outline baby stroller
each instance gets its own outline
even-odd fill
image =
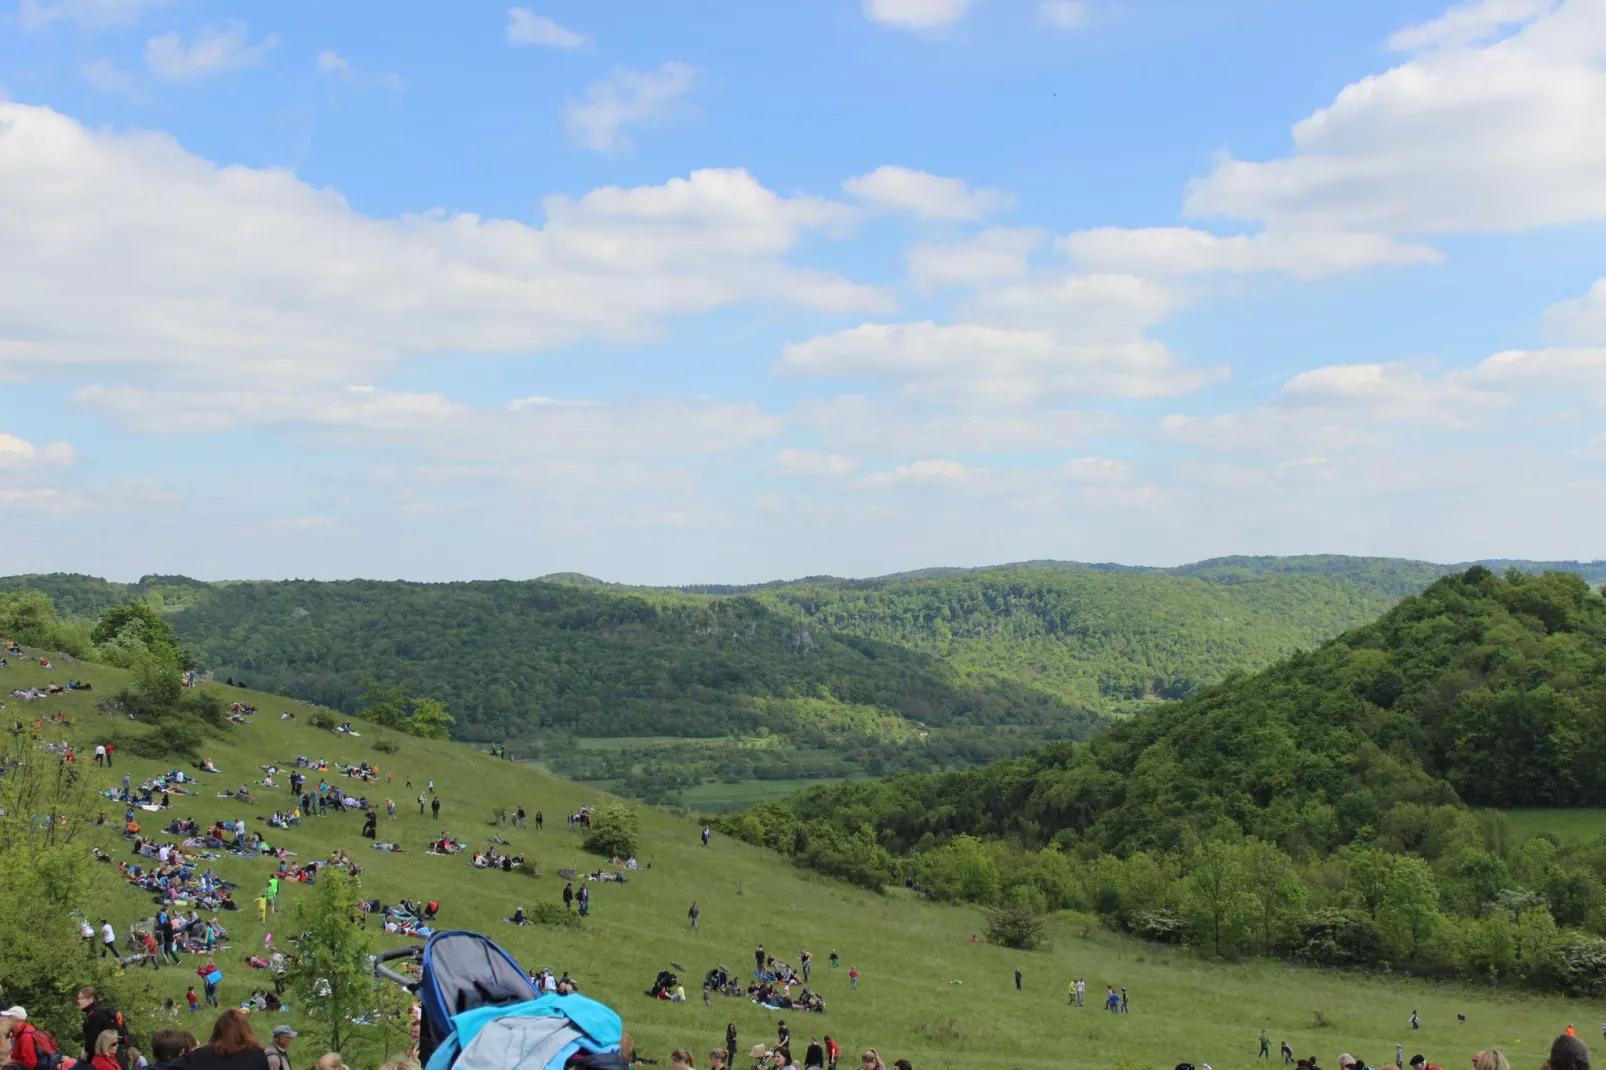
[[[435,934],[423,945],[392,950],[372,958],[375,976],[400,984],[418,996],[422,1005],[418,1051],[428,1070],[628,1070],[618,1051],[622,1033],[620,1017],[604,1004],[577,994],[560,996],[538,992],[518,963],[504,950],[482,934],[455,930]],[[415,981],[382,965],[402,957],[421,961],[421,976]]]

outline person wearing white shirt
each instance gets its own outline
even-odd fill
[[[108,920],[103,919],[100,930],[100,936],[103,947],[101,957],[112,955],[115,959],[115,945],[116,937],[114,929]]]

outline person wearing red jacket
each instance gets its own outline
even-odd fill
[[[53,1039],[29,1023],[26,1010],[19,1006],[13,1006],[0,1014],[17,1022],[11,1033],[12,1048],[10,1062],[27,1070],[36,1070],[41,1055],[55,1054],[58,1049]]]

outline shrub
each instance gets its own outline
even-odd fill
[[[538,901],[533,908],[525,910],[525,918],[529,923],[561,928],[581,928],[582,920],[577,912],[566,909],[559,903],[548,901]]]
[[[604,857],[632,857],[636,852],[639,829],[639,818],[634,809],[621,805],[615,804],[602,807],[592,813],[589,832],[583,844],[584,849]]]
[[[142,758],[157,759],[173,757],[192,759],[197,757],[207,734],[205,727],[200,721],[186,717],[165,719],[149,733],[116,737],[117,749]]]
[[[1139,910],[1132,913],[1130,920],[1132,932],[1145,939],[1161,943],[1180,944],[1187,932],[1187,920],[1175,912],[1166,910]]]
[[[372,749],[380,753],[389,755],[394,754],[398,751],[399,747],[397,743],[390,739],[378,739],[372,745]]]
[[[1036,950],[1046,944],[1047,926],[1042,914],[1029,901],[1015,900],[994,909],[987,910],[985,933],[989,942],[1002,946],[1023,950]]]
[[[317,729],[333,731],[341,722],[333,715],[327,712],[320,711],[312,714],[309,721],[312,726]]]

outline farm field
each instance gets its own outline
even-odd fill
[[[600,793],[452,744],[397,737],[395,755],[372,749],[382,731],[361,725],[357,739],[312,728],[308,709],[278,697],[218,687],[226,698],[258,706],[255,724],[233,728],[204,751],[222,770],[200,797],[175,797],[171,814],[205,821],[240,818],[264,833],[267,813],[291,805],[288,790],[263,790],[259,806],[212,795],[262,777],[258,765],[293,763],[297,755],[347,762],[375,761],[393,781],[373,786],[370,799],[396,798],[399,817],[380,821],[379,838],[404,844],[402,855],[370,851],[355,814],[306,819],[299,827],[268,836],[308,861],[344,848],[364,865],[364,893],[390,903],[402,897],[441,900],[441,925],[482,930],[505,945],[525,967],[572,971],[588,993],[617,1007],[644,1055],[666,1066],[673,1047],[700,1051],[699,1066],[734,1021],[742,1047],[773,1038],[777,1015],[744,1000],[720,999],[706,1009],[695,996],[701,973],[718,962],[744,972],[757,943],[788,960],[804,947],[816,954],[815,986],[829,1002],[825,1016],[786,1015],[797,1037],[832,1034],[848,1054],[874,1045],[887,1060],[906,1057],[920,1070],[983,1067],[1171,1067],[1183,1060],[1224,1070],[1255,1064],[1255,1034],[1262,1028],[1330,1067],[1344,1050],[1378,1065],[1391,1061],[1396,1040],[1442,1066],[1464,1066],[1473,1051],[1491,1044],[1511,1053],[1517,1070],[1537,1067],[1551,1038],[1572,1021],[1599,1051],[1596,1007],[1457,985],[1319,972],[1275,964],[1211,965],[1186,954],[1087,929],[1076,919],[1057,919],[1052,950],[1027,954],[971,941],[984,925],[979,910],[928,904],[899,889],[880,896],[799,871],[771,852],[717,837],[703,849],[695,821],[643,808],[641,868],[626,885],[593,885],[593,914],[581,931],[510,926],[499,920],[519,906],[560,896],[560,867],[596,868],[562,818],[581,804],[609,801]],[[88,678],[97,690],[23,704],[9,699],[6,722],[64,710],[80,747],[127,725],[96,706],[128,678],[113,668],[59,664],[52,674],[25,664],[0,675],[6,689]],[[462,857],[431,857],[423,847],[443,829],[474,846],[486,845],[494,810],[520,807],[545,813],[546,831],[498,830],[543,870],[541,878],[472,869]],[[243,955],[261,948],[265,931],[285,932],[284,916],[259,925],[253,911],[226,915],[234,939],[223,963],[225,1004],[267,984],[267,976],[241,967]],[[152,911],[151,902],[105,868],[88,914],[110,917],[119,930]],[[1093,998],[1107,984],[1127,986],[1133,1003],[1129,1016],[1065,1007],[1067,984],[1080,975]],[[693,1001],[674,1005],[647,999],[641,993],[670,961],[682,963]],[[250,900],[268,876],[270,862],[226,857],[212,864]],[[180,763],[119,757],[114,770],[83,769],[108,785],[127,773],[135,782]],[[180,998],[194,974],[181,968],[151,975],[161,994]],[[431,777],[443,802],[439,821],[418,814],[417,791]],[[102,841],[115,858],[127,857],[127,846],[112,832]],[[280,907],[292,911],[306,887],[288,885]],[[694,899],[702,910],[700,931],[690,931],[685,914]],[[858,992],[848,990],[848,966],[863,974]],[[303,1050],[315,1056],[316,1026],[309,1026]],[[1424,1026],[1412,1035],[1405,1020],[1415,1008]],[[835,949],[843,968],[832,972],[825,959]],[[1015,992],[1011,971],[1024,972],[1024,990]]]

